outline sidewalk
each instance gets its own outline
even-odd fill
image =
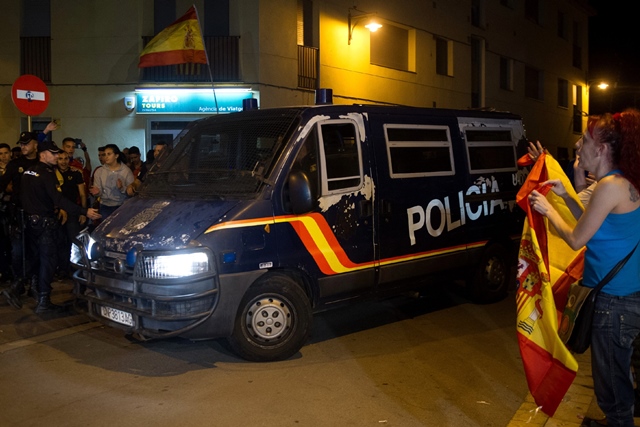
[[[527,395],[525,401],[518,410],[507,427],[529,427],[533,426],[560,427],[598,426],[599,424],[588,420],[599,420],[605,418],[597,405],[593,391],[593,382],[591,374],[591,353],[588,351],[581,355],[576,355],[579,367],[576,377],[552,419],[540,411],[535,412],[536,406],[531,395]]]

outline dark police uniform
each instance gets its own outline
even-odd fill
[[[10,201],[18,205],[19,205],[19,195],[22,175],[24,171],[33,167],[39,163],[38,156],[33,159],[29,159],[23,156],[19,157],[19,158],[11,160],[7,165],[5,173],[0,178],[0,192],[4,192],[9,183],[12,183],[13,190],[10,197]]]
[[[22,235],[24,227],[19,194],[21,183],[21,178],[24,171],[31,168],[39,163],[38,156],[33,159],[29,159],[25,157],[20,157],[10,161],[7,165],[5,173],[0,178],[0,193],[5,192],[9,184],[12,183],[12,190],[9,201],[3,214],[6,215],[5,219],[8,223],[10,243],[11,247],[11,258],[12,272],[14,279],[18,280],[24,290],[22,281],[27,279],[27,277],[22,277],[24,272],[28,267],[23,265],[23,252]],[[31,256],[25,256],[25,262]]]
[[[59,182],[53,167],[41,161],[34,167],[24,172],[22,178],[20,196],[26,219],[26,233],[28,244],[35,254],[35,261],[38,271],[38,305],[35,312],[45,311],[52,305],[50,301],[51,285],[57,264],[56,243],[56,238],[60,224],[56,215],[56,207],[63,209],[73,216],[86,215],[88,210],[80,206],[64,197],[60,189]],[[51,145],[57,150],[55,144],[49,143]]]

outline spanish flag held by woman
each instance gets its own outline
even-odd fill
[[[532,209],[527,197],[534,189],[544,195],[569,224],[576,221],[563,199],[541,184],[550,179],[561,179],[571,197],[578,199],[569,180],[556,160],[545,152],[538,158],[516,198],[517,203],[527,214],[520,245],[517,280],[519,286],[516,294],[517,310],[517,335],[525,373],[531,395],[544,414],[552,416],[575,378],[578,367],[577,361],[561,340],[558,333],[559,321],[565,306],[570,285],[581,278],[583,270],[584,248],[577,251],[572,250],[557,233],[544,217]]]

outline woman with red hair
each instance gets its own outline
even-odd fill
[[[569,197],[560,180],[547,181],[555,193],[563,198],[577,221],[575,227],[569,226],[539,192],[533,191],[529,198],[533,209],[546,217],[570,247],[576,251],[586,245],[583,286],[595,287],[619,261],[632,252],[640,240],[640,111],[631,109],[621,113],[590,117],[577,154],[579,166],[594,173],[597,181],[589,203],[584,211],[577,201]],[[610,282],[603,287],[597,298],[592,331],[592,368],[595,392],[600,407],[606,415],[608,426],[633,426],[634,389],[630,374],[633,341],[640,331],[640,249],[635,251],[629,260]]]

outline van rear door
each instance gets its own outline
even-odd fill
[[[519,140],[525,136],[520,119],[498,118],[459,117],[460,134],[464,137],[465,170],[468,177],[465,201],[470,206],[468,214],[470,226],[468,231],[470,243],[486,241],[489,236],[519,234],[522,229],[522,215],[515,214],[516,210],[521,213],[514,202],[521,183],[518,177],[516,146]]]

